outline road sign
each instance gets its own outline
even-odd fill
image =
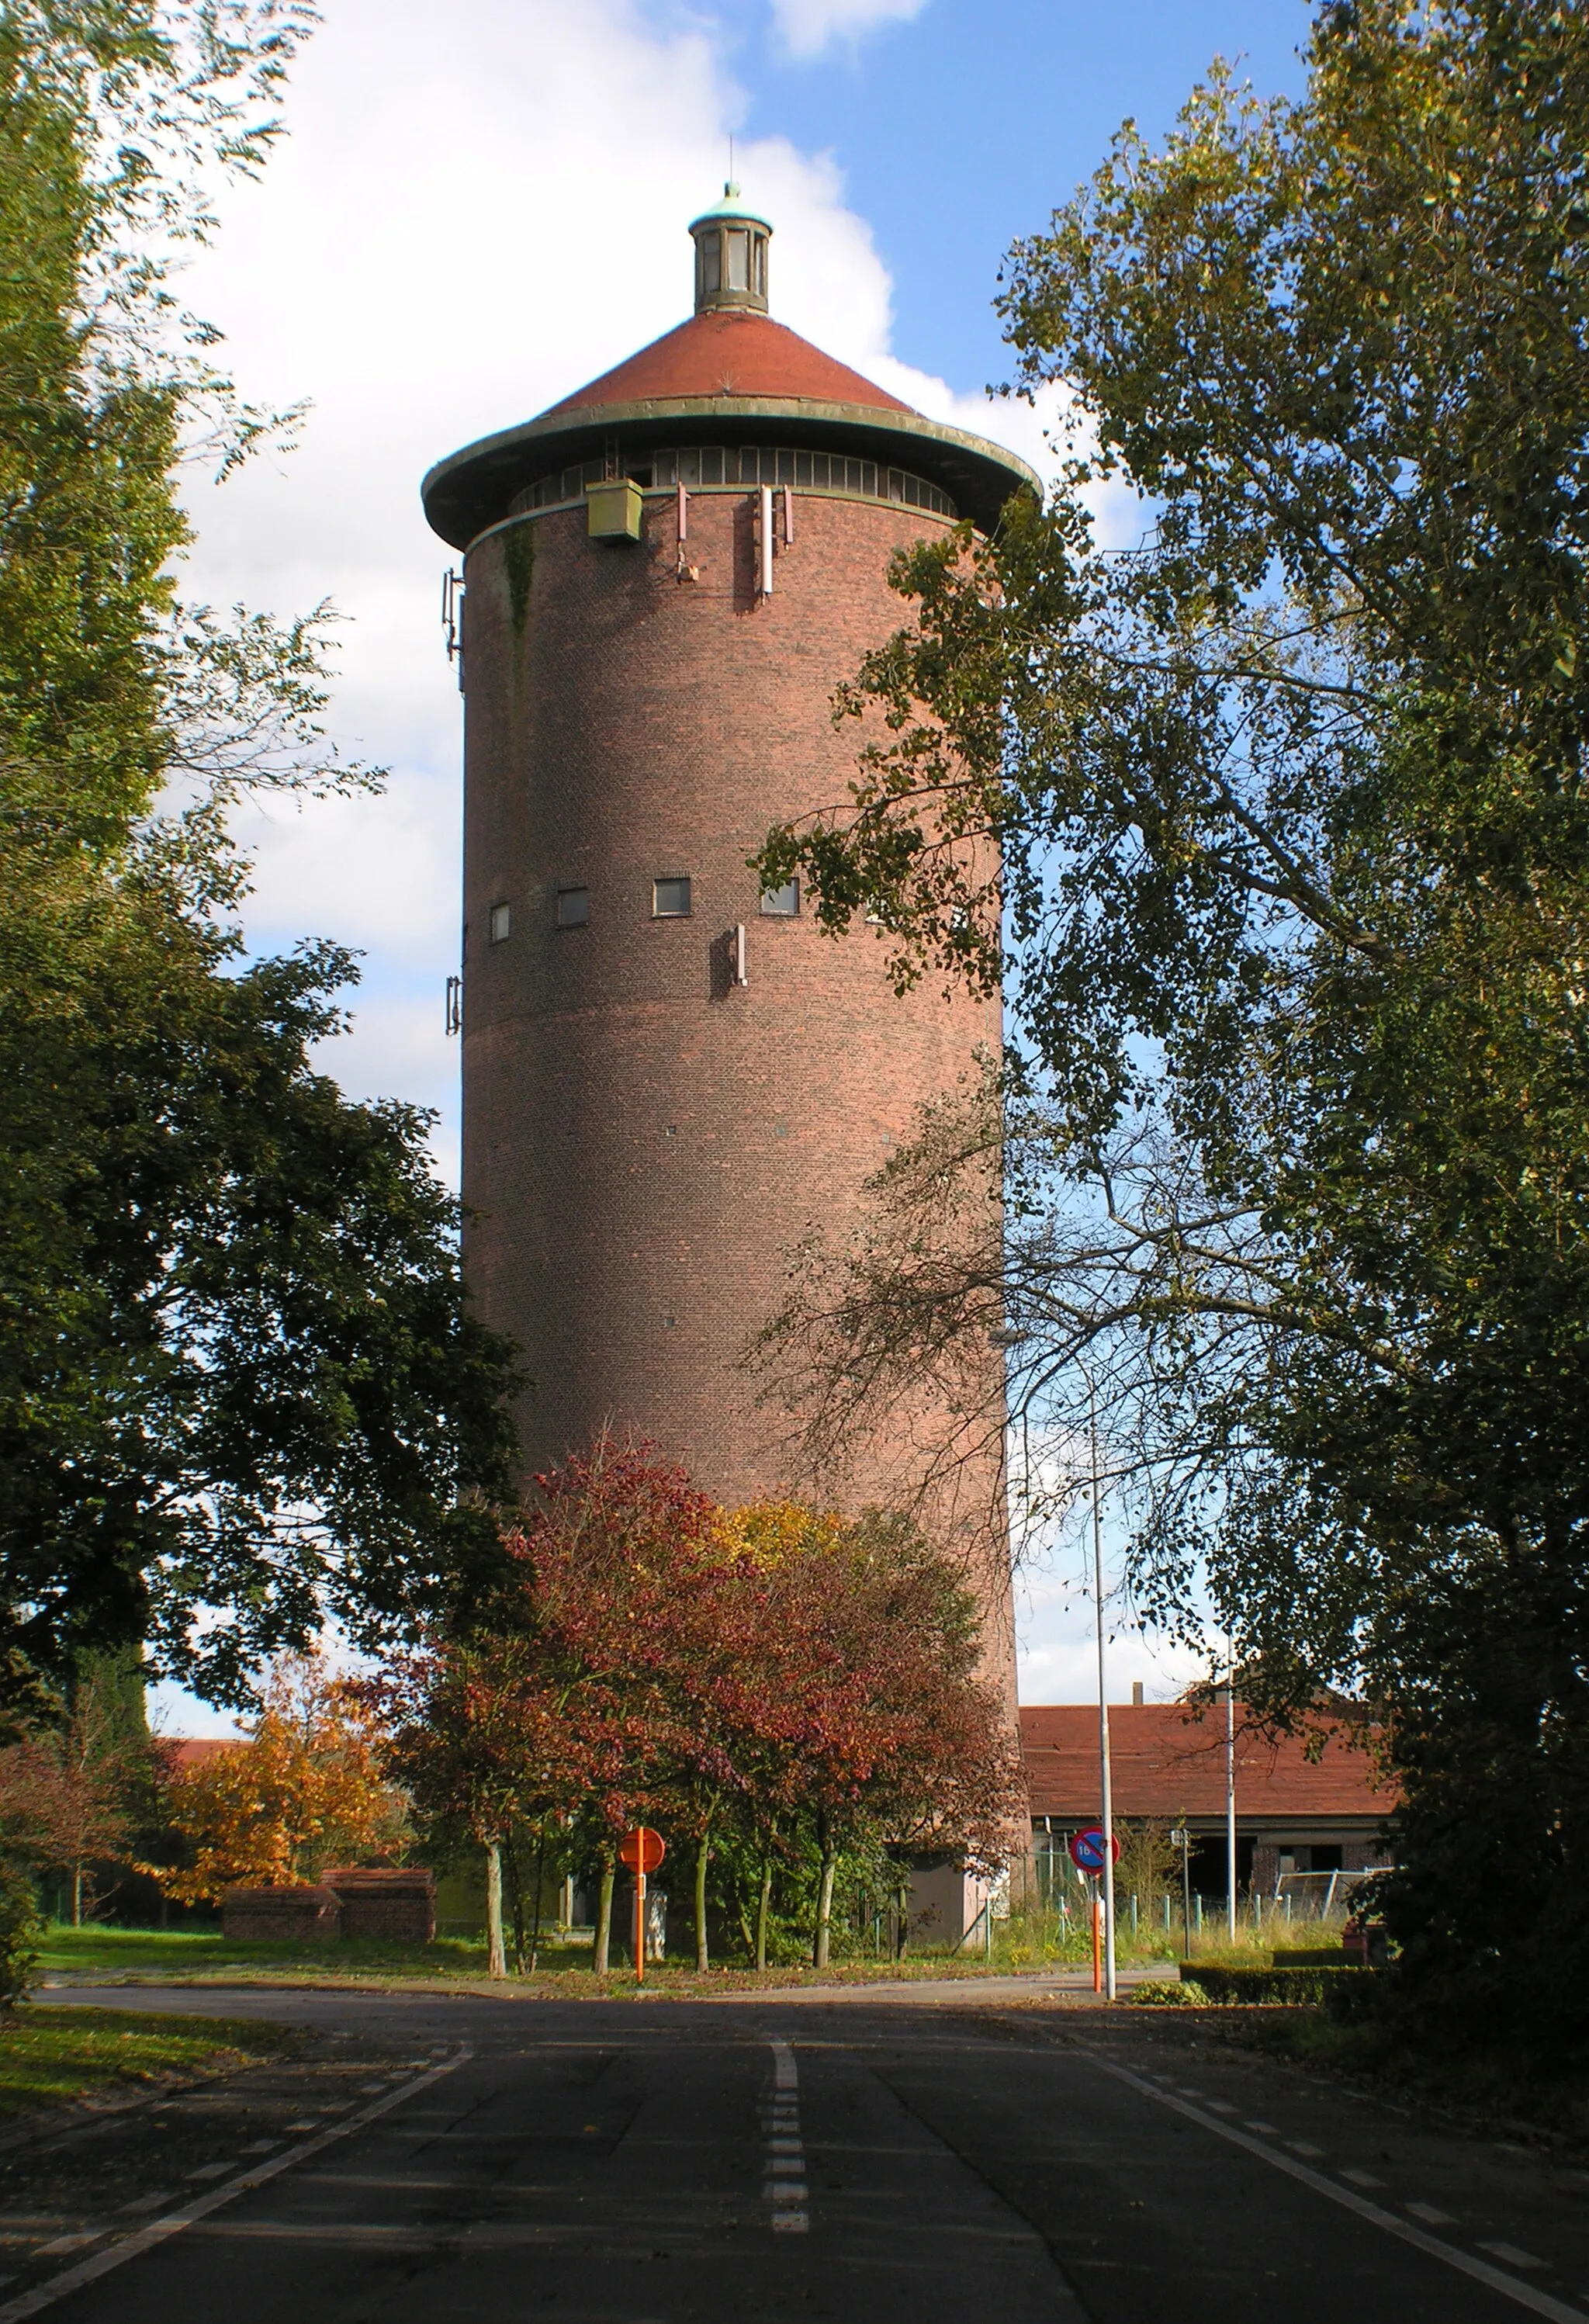
[[[1104,1871],[1105,1856],[1104,1835],[1100,1827],[1089,1827],[1075,1833],[1069,1842],[1069,1851],[1077,1868],[1085,1874],[1096,1877]],[[1121,1850],[1119,1838],[1112,1835],[1112,1860],[1118,1862]]]
[[[636,1828],[626,1834],[621,1843],[619,1852],[621,1860],[629,1869],[649,1874],[659,1868],[666,1854],[665,1842],[654,1830],[643,1826]]]

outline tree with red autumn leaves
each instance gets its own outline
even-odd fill
[[[449,1824],[462,1828],[484,1850],[486,1872],[487,1970],[491,1977],[507,1974],[503,1914],[503,1849],[508,1831],[528,1810],[547,1809],[566,1789],[571,1769],[568,1725],[534,1637],[498,1634],[408,1657],[390,1666],[377,1691],[388,1726],[385,1766],[433,1830]]]
[[[865,1836],[882,1839],[901,1854],[951,1850],[976,1869],[994,1870],[1006,1858],[1022,1794],[1019,1763],[993,1690],[976,1675],[979,1636],[975,1602],[951,1565],[906,1519],[873,1511],[848,1526],[818,1519],[803,1540],[741,1583],[754,1603],[751,1626],[762,1666],[758,1696],[775,1740],[771,1789],[785,1815],[809,1821],[820,1865],[812,1958],[818,1968],[828,1960],[835,1878],[840,1857]]]
[[[509,1821],[527,1817],[603,1867],[596,1966],[605,1969],[616,1840],[635,1821],[655,1823],[693,1863],[697,1966],[707,1967],[707,1881],[714,1849],[730,1835],[754,1847],[762,1867],[755,1953],[765,1963],[768,1899],[778,1851],[813,1847],[819,1868],[812,1954],[827,1962],[836,1871],[845,1850],[948,1849],[989,1867],[1004,1855],[1020,1798],[1019,1768],[995,1700],[978,1677],[975,1605],[947,1563],[903,1521],[873,1514],[850,1524],[785,1503],[725,1513],[652,1451],[605,1442],[536,1480],[536,1497],[508,1541],[511,1578],[467,1640],[441,1642],[388,1677],[393,1769],[424,1812],[461,1821],[486,1849],[488,1868]],[[504,1972],[499,1890],[488,1872],[494,1974]]]

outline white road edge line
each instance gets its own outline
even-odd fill
[[[1557,2324],[1584,2324],[1584,2311],[1403,2219],[1284,2153],[1153,2085],[1136,2073],[1092,2053],[1089,2061],[1100,2070],[1254,2155],[1395,2236]],[[10,2310],[0,2309],[0,2324],[5,2324]]]
[[[0,2306],[0,2324],[17,2324],[226,2205],[241,2194],[261,2185],[374,2122],[406,2099],[446,2076],[475,2053],[466,2043],[446,2061],[394,2089],[346,2122],[337,2124],[241,2172],[218,2188],[152,2221],[75,2266],[63,2271]]]

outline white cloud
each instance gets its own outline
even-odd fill
[[[1018,1572],[1016,1588],[1018,1688],[1021,1701],[1026,1704],[1096,1702],[1098,1684],[1095,1619],[1090,1590],[1081,1580],[1082,1552],[1074,1542],[1051,1557]],[[1208,1659],[1138,1627],[1127,1604],[1111,1597],[1106,1585],[1105,1665],[1110,1702],[1129,1703],[1133,1683],[1141,1683],[1148,1702],[1174,1701],[1194,1680],[1207,1675]]]
[[[814,58],[836,42],[853,42],[882,23],[914,20],[926,5],[926,0],[772,0],[771,14],[776,31],[790,55],[803,59]]]

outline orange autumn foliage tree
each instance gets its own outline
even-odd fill
[[[313,1880],[327,1867],[393,1851],[407,1836],[403,1799],[383,1776],[379,1758],[382,1738],[374,1711],[352,1686],[334,1676],[319,1655],[282,1656],[272,1669],[262,1711],[242,1743],[172,1774],[167,1814],[193,1859],[180,1869],[147,1866],[173,1899],[185,1903],[217,1901],[227,1888],[240,1886],[289,1886]]]

